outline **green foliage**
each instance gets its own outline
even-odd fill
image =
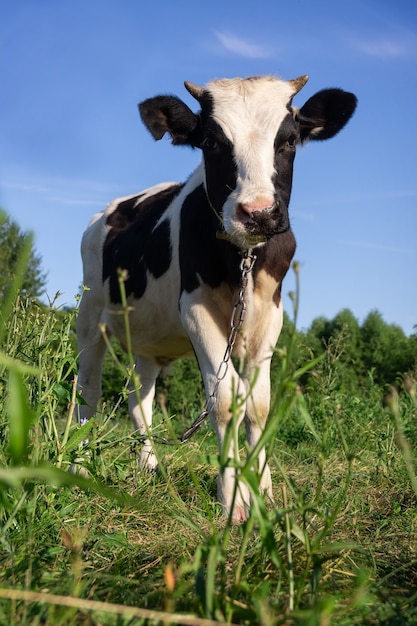
[[[46,277],[41,268],[41,258],[35,251],[33,245],[33,238],[31,234],[22,232],[17,224],[9,217],[0,212],[0,301],[4,301],[10,292],[14,293],[14,283],[16,276],[21,283],[20,288],[24,294],[29,294],[34,297],[40,296],[43,292],[46,282]]]
[[[414,337],[406,338],[401,328],[393,324],[386,324],[378,311],[372,311],[365,320],[361,328],[362,358],[364,371],[373,370],[376,383],[382,384],[394,384],[398,376],[414,369],[417,358],[417,342]]]
[[[196,416],[200,412],[205,400],[204,391],[200,372],[197,363],[195,359],[184,359],[173,363],[170,367],[160,378],[157,384],[157,401],[165,405],[169,416],[174,416],[176,422],[180,428],[187,428]]]
[[[300,334],[300,341],[305,343],[310,349],[312,354],[317,355],[324,352],[330,356],[337,352],[337,359],[332,358],[334,363],[333,371],[337,370],[337,378],[342,386],[347,390],[354,391],[359,387],[366,387],[370,371],[375,382],[380,386],[396,384],[400,380],[408,373],[415,371],[417,360],[417,340],[415,336],[406,337],[401,328],[393,324],[387,324],[378,311],[371,311],[361,326],[349,310],[344,309],[332,321],[322,317],[314,320],[309,330],[304,335]]]

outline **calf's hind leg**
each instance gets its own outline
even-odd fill
[[[102,308],[95,300],[91,292],[87,291],[83,293],[76,325],[79,356],[78,387],[86,404],[79,407],[78,416],[79,423],[83,424],[95,414],[102,390],[102,370],[104,358],[106,351],[106,343],[99,326],[102,318]]]
[[[152,408],[155,391],[155,386],[156,380],[160,372],[160,368],[153,359],[137,355],[135,359],[135,366],[136,372],[139,376],[139,382],[140,386],[139,390],[134,389],[133,385],[130,386],[129,401],[129,411],[133,424],[140,435],[145,436],[144,443],[141,452],[139,463],[140,468],[152,471],[156,468],[158,462],[153,449],[151,441],[149,437],[152,426]]]
[[[95,413],[101,396],[102,384],[102,369],[106,348],[106,344],[99,326],[102,314],[102,308],[94,305],[94,299],[86,297],[89,292],[85,292],[82,299],[76,325],[79,354],[78,358],[79,364],[77,386],[86,404],[77,405],[77,420],[83,426]],[[87,478],[88,472],[79,465],[85,458],[80,455],[70,467],[71,473],[79,473]],[[88,439],[85,439],[80,448],[87,443]]]

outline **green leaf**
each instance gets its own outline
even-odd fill
[[[354,550],[358,552],[366,553],[367,552],[358,545],[352,542],[336,542],[334,543],[327,543],[320,546],[319,548],[315,549],[315,554],[331,554],[335,553],[338,554],[344,551],[349,550]]]
[[[69,401],[71,400],[72,391],[68,383],[57,383],[53,385],[53,390],[56,396],[61,399]]]
[[[308,363],[301,367],[296,370],[293,375],[293,380],[297,380],[303,375],[312,369],[319,363],[323,360],[325,355],[321,353],[321,355],[310,361]]]
[[[73,390],[73,383],[69,383],[64,381],[54,384],[53,389],[55,395],[60,399],[68,401],[68,402],[72,400]],[[85,400],[77,390],[76,393],[75,400],[77,405],[85,405],[87,404]]]
[[[205,598],[207,614],[212,618],[214,610],[215,590],[216,572],[221,557],[220,552],[220,547],[216,544],[211,546],[208,554],[206,576],[206,581]]]
[[[9,393],[7,410],[9,422],[9,447],[8,449],[14,464],[22,463],[27,460],[29,449],[29,432],[34,420],[34,414],[29,404],[27,397],[27,391],[21,373],[11,368],[9,375],[9,382],[8,389]]]
[[[0,364],[6,367],[11,370],[12,369],[23,374],[36,375],[40,373],[39,369],[35,367],[18,360],[14,359],[0,351]]]
[[[315,428],[310,414],[307,408],[304,396],[301,393],[298,397],[298,402],[297,406],[305,423],[305,424],[318,443],[321,443],[321,438],[317,432]]]
[[[219,455],[211,454],[209,455],[204,455],[204,459],[206,463],[213,466],[214,467],[219,467],[221,466],[220,459]]]
[[[63,448],[63,452],[66,453],[70,452],[75,449],[83,443],[87,438],[91,430],[94,425],[94,418],[92,418],[84,424],[78,428]]]
[[[295,536],[303,545],[306,545],[306,533],[302,529],[295,521],[293,518],[291,521],[291,534]]]

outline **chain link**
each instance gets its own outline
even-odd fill
[[[243,323],[247,309],[246,294],[249,276],[253,269],[257,257],[253,250],[249,249],[242,252],[242,259],[240,263],[240,271],[241,275],[240,280],[238,298],[233,307],[230,319],[230,331],[227,346],[222,360],[217,370],[215,383],[212,391],[210,395],[207,399],[203,409],[190,427],[182,435],[179,440],[171,439],[167,439],[160,436],[144,435],[137,435],[135,438],[137,442],[142,443],[150,440],[160,444],[171,445],[177,445],[180,443],[184,443],[190,439],[206,420],[214,408],[217,398],[218,390],[221,383],[227,375],[230,360],[237,337]]]
[[[249,275],[252,272],[256,257],[252,249],[244,250],[240,266],[241,277],[240,281],[238,298],[233,307],[230,322],[230,332],[226,349],[222,360],[216,373],[216,380],[212,391],[206,402],[202,411],[193,423],[190,428],[185,431],[180,438],[181,443],[185,442],[193,436],[207,418],[214,407],[217,400],[217,395],[220,384],[223,381],[227,374],[229,363],[238,334],[242,326],[245,316],[247,307],[246,300],[246,292]]]

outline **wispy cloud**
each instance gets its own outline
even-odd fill
[[[98,206],[104,209],[106,202],[102,200],[87,200],[82,198],[76,199],[64,197],[54,196],[49,196],[47,201],[57,204],[76,206]]]
[[[402,254],[415,254],[415,251],[410,249],[393,246],[382,244],[375,242],[360,240],[355,241],[351,241],[347,242],[350,246],[389,253]]]
[[[50,202],[54,204],[94,206],[104,206],[106,202],[104,199],[108,197],[108,192],[111,186],[95,181],[72,179],[56,178],[40,176],[35,178],[28,176],[20,175],[14,176],[12,175],[0,180],[0,188],[23,194],[27,194],[33,197],[41,198],[45,202]]]
[[[232,33],[229,31],[215,31],[216,38],[223,48],[239,56],[247,58],[267,58],[272,56],[272,52],[266,46],[249,41]]]
[[[350,42],[351,46],[355,51],[367,56],[382,60],[391,60],[411,58],[417,58],[417,36],[412,33],[406,33],[401,37],[396,35],[379,37],[356,37],[350,38]]]
[[[305,210],[294,208],[292,206],[291,213],[291,217],[296,220],[299,221],[304,222],[311,223],[315,222],[317,218],[316,217],[313,213],[305,211]]]

